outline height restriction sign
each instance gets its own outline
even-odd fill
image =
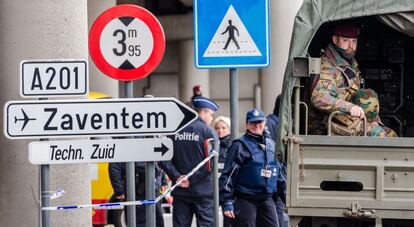
[[[162,59],[165,48],[165,39],[164,32],[159,22],[154,15],[145,9],[136,5],[122,4],[108,9],[99,16],[94,23],[91,29],[89,39],[89,49],[91,57],[98,68],[104,73],[112,78],[123,81],[129,81],[144,78],[156,68]]]

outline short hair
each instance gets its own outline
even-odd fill
[[[216,124],[221,121],[225,123],[228,127],[230,130],[231,126],[231,121],[229,117],[223,116],[218,116],[218,117],[214,119],[213,124],[214,128]]]

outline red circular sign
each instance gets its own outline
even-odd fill
[[[89,52],[96,66],[105,74],[112,78],[123,81],[129,81],[144,78],[154,70],[161,61],[165,50],[165,36],[161,25],[154,15],[144,8],[135,5],[123,4],[111,8],[102,13],[96,20],[91,29],[89,37]]]

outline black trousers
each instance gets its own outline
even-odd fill
[[[231,219],[227,217],[223,214],[223,227],[232,227],[231,222],[232,224],[232,219]]]
[[[146,206],[136,206],[136,226],[139,227],[145,227],[146,225]],[[156,214],[156,227],[164,227],[163,211],[162,209],[161,202],[157,202],[155,206]]]
[[[235,217],[232,222],[232,226],[243,227],[279,227],[275,203],[271,197],[261,200],[248,200],[240,197],[236,197],[234,205],[234,209]]]
[[[116,227],[121,227],[123,226],[122,221],[122,213],[125,212],[125,223],[127,220],[127,209],[126,206],[124,210],[108,210],[108,221],[107,219],[108,224],[112,224]],[[136,227],[145,227],[146,225],[146,206],[135,206],[136,208]],[[156,206],[155,211],[156,209],[156,227],[164,227],[163,211],[162,209],[161,202],[159,202],[154,206]],[[110,202],[121,202],[115,198],[115,195],[113,195],[110,200]],[[136,199],[142,200],[145,198],[141,196]]]
[[[213,208],[213,197],[188,197],[174,196],[173,205],[173,227],[190,227],[192,222],[193,214],[196,218],[197,227],[210,227],[214,225]]]

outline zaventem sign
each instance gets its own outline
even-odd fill
[[[173,134],[180,130],[197,118],[197,113],[186,105],[174,98],[135,98],[133,99],[89,100],[41,101],[14,101],[6,103],[4,107],[4,134],[11,139],[17,139],[51,137],[105,136],[146,135],[166,135]]]

